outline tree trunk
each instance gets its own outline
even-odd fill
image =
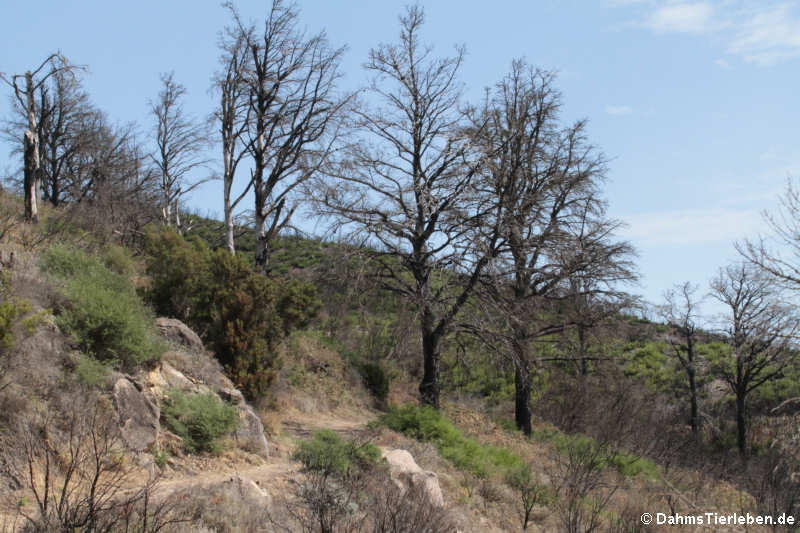
[[[577,328],[579,347],[580,368],[580,372],[583,377],[588,376],[588,362],[586,358],[586,337],[585,326],[582,324],[578,324]]]
[[[692,432],[695,437],[697,437],[699,430],[699,418],[698,407],[697,388],[694,368],[690,367],[688,370],[688,377],[690,392],[690,423]]]
[[[737,390],[736,397],[736,407],[737,429],[737,443],[740,456],[744,457],[748,456],[747,449],[746,433],[747,429],[746,424],[745,399],[745,394]]]
[[[235,255],[235,248],[234,231],[235,229],[232,211],[229,206],[226,205],[225,212],[225,226],[226,232],[225,236],[226,240],[226,247],[232,255]]]
[[[531,384],[530,371],[525,363],[521,361],[516,361],[515,367],[515,417],[516,427],[529,437],[532,432],[532,413],[530,400],[531,392]]]
[[[261,213],[261,201],[256,200],[255,227],[256,238],[255,249],[255,261],[257,269],[266,274],[268,266],[270,248],[269,245],[269,240],[266,229],[266,219]]]
[[[30,130],[26,130],[24,137],[24,190],[25,218],[27,222],[35,224],[38,223],[38,209],[37,200],[39,164],[38,136]]]
[[[423,377],[419,387],[422,403],[433,407],[438,410],[440,406],[440,346],[441,334],[435,330],[434,314],[428,305],[423,304],[420,321],[423,349]]]

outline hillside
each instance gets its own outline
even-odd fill
[[[0,404],[2,527],[4,531],[56,531],[65,526],[82,531],[318,531],[324,521],[331,531],[449,531],[476,532],[533,531],[668,531],[675,526],[641,524],[641,513],[778,515],[796,509],[799,491],[793,475],[798,450],[792,430],[798,423],[787,402],[778,412],[772,409],[796,394],[796,378],[787,374],[760,393],[753,405],[753,455],[739,460],[730,421],[731,397],[717,379],[703,382],[703,434],[694,440],[685,423],[685,403],[663,335],[667,326],[619,315],[592,349],[602,354],[583,375],[566,359],[543,364],[534,382],[534,423],[531,438],[513,429],[513,370],[465,333],[452,336],[443,357],[444,402],[440,413],[418,406],[419,359],[411,312],[367,276],[350,247],[294,238],[282,239],[275,255],[275,272],[261,293],[272,314],[261,317],[232,285],[206,290],[205,263],[244,287],[262,287],[248,268],[173,234],[150,233],[149,244],[124,247],[91,230],[84,219],[58,210],[46,210],[41,226],[22,225],[19,199],[4,194],[2,201],[9,223],[0,243],[3,281]],[[233,325],[238,304],[262,330],[236,333],[216,333],[216,304]],[[710,362],[724,339],[706,336],[700,350]],[[183,315],[156,319],[152,310],[169,303]],[[549,340],[551,356],[569,345],[562,336]],[[259,367],[244,366],[239,356],[258,352]],[[742,527],[716,525],[714,531],[742,531]],[[184,272],[182,279],[162,277],[172,272]],[[180,320],[193,321],[197,333]],[[749,525],[748,531],[773,531]],[[689,532],[708,528],[683,526]]]

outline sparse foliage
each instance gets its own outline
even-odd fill
[[[180,200],[208,179],[198,178],[196,174],[210,162],[201,156],[201,150],[207,145],[208,141],[204,127],[187,116],[183,108],[183,101],[186,91],[184,86],[175,81],[173,73],[161,75],[161,88],[157,100],[150,102],[151,114],[155,121],[155,138],[156,150],[149,156],[157,168],[160,178],[161,208],[162,222],[168,226],[174,223],[180,232],[181,227],[180,210]]]
[[[255,262],[261,268],[267,272],[272,242],[282,230],[290,226],[292,216],[298,207],[297,192],[328,160],[337,136],[339,116],[349,98],[337,95],[336,85],[340,77],[340,63],[344,48],[331,48],[324,32],[309,37],[300,29],[298,11],[281,0],[273,0],[261,33],[256,30],[255,24],[245,24],[232,4],[226,4],[232,13],[236,29],[233,36],[235,49],[248,53],[246,63],[242,62],[236,74],[243,85],[248,104],[246,140],[247,150],[253,161],[251,180],[254,196],[254,216],[256,239]],[[237,106],[232,100],[228,105]]]
[[[779,287],[769,278],[748,264],[734,264],[721,269],[711,283],[711,295],[726,307],[722,326],[730,348],[729,355],[716,362],[715,370],[725,380],[736,399],[737,444],[741,455],[748,456],[747,429],[747,399],[752,392],[780,375],[796,359],[791,344],[798,329],[798,320],[792,309],[782,301]]]
[[[670,347],[670,354],[676,359],[686,374],[690,404],[690,415],[689,419],[693,435],[697,436],[700,428],[700,424],[698,400],[700,383],[698,374],[699,366],[698,339],[699,299],[695,296],[698,287],[686,282],[666,292],[664,297],[666,302],[659,310],[662,317],[670,327],[670,331],[667,337]]]
[[[531,434],[531,387],[537,356],[534,341],[562,332],[572,321],[586,326],[584,314],[565,315],[561,310],[567,300],[610,293],[614,284],[634,278],[631,263],[632,248],[626,243],[613,240],[619,222],[606,218],[604,204],[599,195],[599,185],[605,170],[605,159],[586,140],[584,120],[564,128],[558,126],[560,95],[553,85],[553,74],[533,68],[523,61],[515,61],[510,72],[488,95],[482,108],[473,112],[476,142],[485,153],[486,163],[476,187],[480,200],[488,205],[486,219],[478,228],[477,243],[485,239],[484,232],[499,231],[498,251],[482,279],[483,321],[471,324],[470,329],[484,339],[492,348],[512,361],[515,374],[515,423],[527,435]]]
[[[42,105],[37,108],[36,97],[37,93],[42,89],[51,77],[59,76],[62,80],[66,80],[66,76],[72,76],[78,67],[69,63],[70,62],[60,52],[49,55],[36,69],[27,71],[23,74],[8,75],[0,72],[0,79],[11,87],[16,101],[27,120],[22,138],[24,147],[23,152],[23,184],[25,203],[25,218],[28,223],[39,223],[38,202],[42,180],[42,151],[39,125],[42,120],[42,114],[46,110]],[[40,94],[44,100],[45,91]]]
[[[419,389],[423,403],[439,408],[441,344],[471,292],[492,248],[490,239],[485,253],[465,253],[463,239],[469,222],[468,192],[476,170],[459,105],[462,89],[457,77],[465,52],[459,47],[453,57],[436,58],[421,37],[424,14],[420,6],[409,7],[401,19],[400,43],[382,45],[372,50],[365,67],[374,78],[366,91],[375,97],[378,106],[360,105],[353,111],[358,132],[357,140],[349,145],[347,156],[332,172],[331,180],[315,186],[319,211],[336,219],[340,227],[367,236],[368,246],[374,246],[382,279],[388,289],[401,294],[413,303],[418,316],[422,345],[423,375]]]

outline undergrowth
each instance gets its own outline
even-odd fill
[[[432,442],[437,448],[441,456],[452,463],[458,469],[472,474],[481,479],[495,475],[504,475],[507,471],[520,468],[524,464],[522,458],[505,448],[482,444],[476,440],[467,437],[447,419],[434,409],[410,404],[400,407],[391,407],[387,413],[380,417],[379,422],[389,428],[421,441]]]
[[[81,350],[99,360],[117,362],[124,368],[129,369],[159,359],[165,348],[155,333],[152,314],[139,298],[130,280],[106,265],[124,269],[125,260],[119,256],[124,253],[114,247],[108,257],[96,256],[74,248],[56,246],[45,251],[41,257],[41,265],[44,271],[54,277],[60,284],[63,303],[57,315],[57,323],[62,330],[71,335]]]

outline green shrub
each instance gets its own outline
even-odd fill
[[[377,463],[380,458],[380,450],[371,443],[359,445],[352,441],[347,441],[331,430],[322,430],[314,433],[312,440],[302,441],[293,456],[294,459],[301,462],[307,470],[325,476],[333,476],[346,477],[354,473],[368,470]]]
[[[45,271],[61,279],[64,285],[62,292],[66,303],[57,315],[57,323],[64,331],[70,334],[83,351],[102,361],[117,361],[127,369],[159,359],[165,348],[154,331],[152,313],[146,308],[138,297],[130,281],[121,275],[108,269],[102,260],[79,250],[55,246],[42,255],[42,266]]]
[[[89,356],[81,354],[75,367],[75,371],[78,381],[91,387],[100,387],[105,381],[109,372],[109,366]]]
[[[169,393],[168,398],[162,411],[162,416],[168,428],[183,439],[186,450],[192,453],[201,452],[221,452],[220,438],[234,430],[238,423],[238,415],[236,409],[222,401],[217,395],[211,392],[203,394],[185,394],[180,391],[174,390]]]
[[[448,420],[432,407],[408,404],[402,407],[393,407],[378,420],[389,428],[421,441],[429,441],[436,445],[441,456],[448,460],[461,470],[467,471],[480,478],[503,473],[522,464],[522,458],[507,449],[483,444],[466,437]]]
[[[222,364],[237,386],[251,399],[261,396],[275,378],[277,365],[275,348],[279,340],[293,329],[305,326],[316,313],[320,305],[313,286],[293,281],[277,282],[257,272],[240,256],[233,256],[225,249],[211,250],[201,242],[189,242],[173,231],[166,230],[158,232],[151,231],[148,236],[148,244],[150,284],[146,294],[159,314],[179,318],[201,333],[208,347]]]
[[[17,323],[25,315],[31,311],[32,307],[28,301],[17,298],[11,295],[10,283],[7,274],[0,274],[0,350],[10,349],[14,347],[16,339],[14,330]],[[25,326],[26,333],[32,333],[29,327]]]
[[[391,377],[384,365],[378,362],[366,362],[359,365],[358,368],[365,386],[381,403],[385,403],[388,396],[391,379]]]
[[[124,247],[117,245],[109,245],[103,250],[102,259],[106,267],[112,271],[125,277],[129,278],[135,274],[135,266],[133,258],[129,251]]]

